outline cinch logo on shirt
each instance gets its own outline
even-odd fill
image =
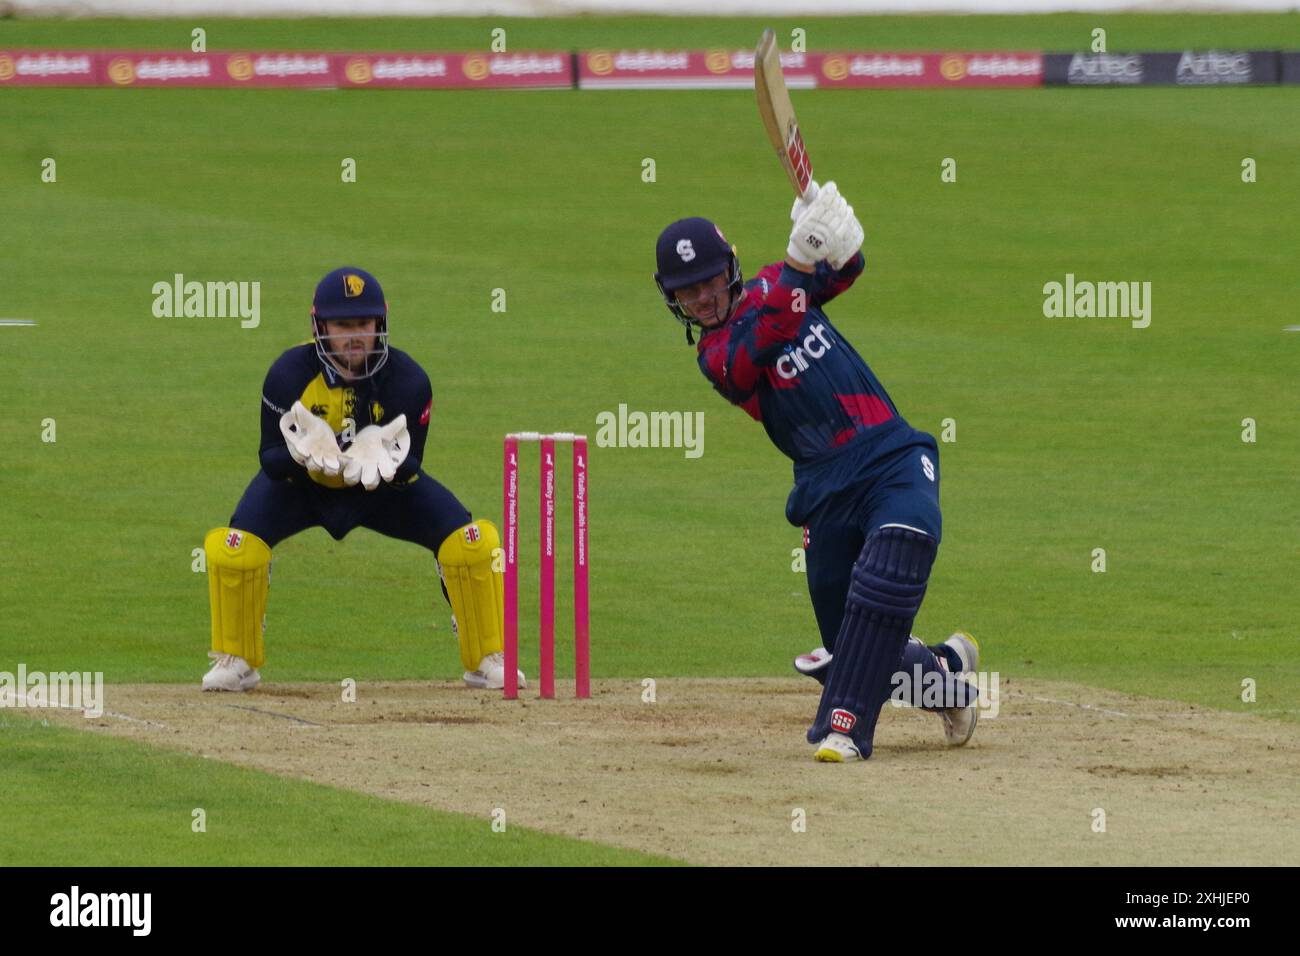
[[[825,326],[819,323],[812,326],[810,334],[803,340],[802,344],[780,358],[775,364],[777,374],[784,379],[793,379],[810,366],[809,359],[819,359],[834,345],[825,335]]]

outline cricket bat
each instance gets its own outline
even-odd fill
[[[757,46],[755,60],[755,88],[760,115],[770,141],[773,145],[797,197],[804,196],[813,177],[813,170],[793,108],[782,69],[774,31],[770,28],[763,33]]]

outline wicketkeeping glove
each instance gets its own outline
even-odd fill
[[[410,448],[410,437],[404,414],[384,426],[370,425],[360,431],[344,455],[345,463],[343,473],[345,483],[351,486],[360,483],[369,491],[378,487],[380,481],[389,482],[393,480],[397,469],[407,458]]]
[[[292,408],[280,418],[280,428],[289,451],[295,462],[311,471],[330,476],[338,475],[342,469],[342,456],[333,431],[325,421],[312,414],[301,402],[295,402]]]

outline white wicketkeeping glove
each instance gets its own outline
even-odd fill
[[[864,234],[852,208],[842,196],[834,182],[829,182],[818,190],[816,195],[806,207],[795,223],[786,254],[799,263],[810,265],[827,259],[835,269],[839,269],[860,248]]]
[[[280,418],[280,428],[289,451],[295,462],[311,471],[329,476],[338,475],[342,469],[342,456],[334,433],[327,423],[313,414],[299,401]]]
[[[360,483],[369,491],[378,487],[380,481],[389,482],[393,480],[397,469],[407,458],[410,448],[410,437],[404,413],[384,426],[370,425],[359,432],[345,454],[344,481],[351,486]]]

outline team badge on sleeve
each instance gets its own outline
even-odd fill
[[[419,418],[419,425],[429,425],[432,403],[431,399],[426,405]]]

